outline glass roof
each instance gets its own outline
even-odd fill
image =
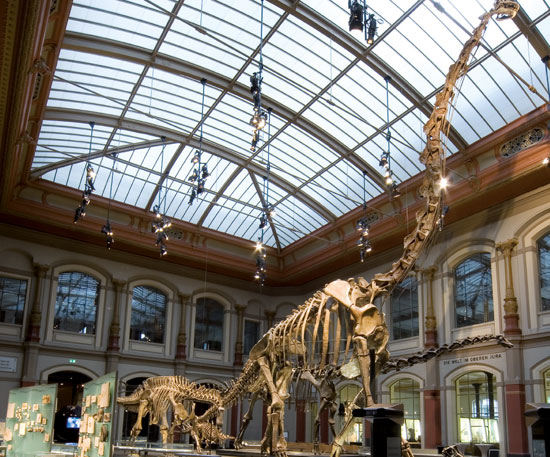
[[[481,14],[492,6],[494,0],[440,1],[437,8],[428,0],[370,0],[367,7],[379,19],[378,38],[371,47],[347,32],[349,12],[344,1],[297,0],[287,12],[277,7],[275,1],[265,0],[261,27],[262,0],[74,0],[32,166],[32,175],[74,188],[83,188],[85,161],[91,161],[97,171],[96,194],[150,211],[158,203],[168,217],[254,241],[260,236],[259,219],[266,204],[274,205],[277,213],[264,232],[264,243],[282,249],[362,204],[364,187],[367,200],[386,192],[378,160],[388,148],[386,134],[390,127],[392,170],[399,184],[422,170],[417,158],[425,143],[422,128],[446,73]],[[458,87],[447,146],[451,155],[543,103],[547,93],[544,67],[537,52],[512,21],[492,22],[472,61],[470,71]],[[250,76],[259,69],[260,55],[263,63],[262,106],[271,110],[269,126],[263,130],[255,152],[251,150],[253,102],[250,90]],[[550,6],[547,0],[520,1],[533,29],[544,37],[550,35]],[[202,159],[210,174],[203,193],[190,205],[192,158],[202,144]],[[387,95],[385,77],[390,76]],[[92,137],[89,122],[95,123]]]

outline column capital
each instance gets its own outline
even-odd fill
[[[183,292],[178,292],[178,296],[181,303],[183,304],[187,304],[189,301],[191,297],[191,295]]]
[[[237,313],[242,314],[245,310],[248,307],[245,305],[235,304],[234,307],[237,312]]]
[[[514,248],[517,246],[518,242],[517,238],[512,238],[510,239],[502,242],[496,243],[496,249],[501,252],[505,255],[510,255]]]
[[[44,264],[34,263],[33,266],[34,271],[37,276],[41,278],[44,278],[50,267],[49,265]]]
[[[438,269],[439,268],[435,265],[433,265],[431,266],[420,270],[420,272],[426,279],[431,280],[433,279],[433,277],[437,271]]]
[[[127,283],[127,281],[116,278],[112,278],[112,282],[113,284],[116,288],[120,288],[124,287]]]

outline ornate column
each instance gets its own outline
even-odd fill
[[[433,449],[442,443],[441,416],[441,391],[439,385],[439,368],[437,359],[431,359],[427,361],[426,374],[427,372],[424,394],[425,434],[423,441],[423,447]],[[435,265],[422,270],[423,277],[426,283],[427,294],[426,299],[425,330],[425,348],[434,348],[438,347],[437,338],[437,323],[434,309],[433,298],[433,279],[437,269]]]
[[[36,279],[36,285],[34,291],[33,302],[27,328],[25,339],[23,365],[21,383],[22,387],[32,386],[37,384],[39,380],[37,370],[40,345],[40,331],[41,327],[42,313],[46,313],[42,306],[42,302],[47,303],[43,296],[44,280],[49,269],[49,265],[35,264],[33,266]]]
[[[267,328],[270,329],[273,325],[274,318],[276,313],[274,312],[276,311],[270,311],[266,310],[265,313],[267,324]]]
[[[187,304],[191,296],[187,294],[181,293],[177,293],[180,301],[180,305],[181,310],[179,330],[177,338],[177,342],[176,359],[182,361],[186,360],[187,345],[186,324],[186,320]]]
[[[26,341],[31,342],[40,342],[40,332],[42,313],[42,300],[43,302],[42,292],[44,280],[49,269],[49,265],[33,264],[36,280],[36,285],[34,293],[34,298],[29,321],[29,324],[27,328]]]
[[[113,316],[109,331],[108,351],[116,352],[120,351],[120,298],[121,292],[123,288],[126,284],[126,282],[117,279],[113,279],[112,282],[114,286]]]
[[[437,326],[435,313],[433,303],[433,290],[432,286],[433,282],[433,278],[437,269],[436,265],[422,270],[422,273],[427,285],[427,297],[425,321],[425,348],[435,348],[438,346],[437,339]]]
[[[498,251],[502,252],[504,257],[505,271],[505,277],[506,285],[504,303],[503,307],[505,312],[504,317],[505,325],[504,334],[508,336],[513,335],[521,335],[521,330],[519,326],[518,304],[515,295],[513,283],[512,268],[511,259],[512,253],[518,242],[516,238],[511,239],[497,244],[496,247]]]
[[[242,359],[243,355],[243,335],[244,313],[245,308],[246,310],[246,305],[239,305],[235,304],[235,309],[237,312],[237,317],[238,321],[235,347],[235,351],[234,366],[243,366],[243,361]]]

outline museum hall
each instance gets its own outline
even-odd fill
[[[0,454],[8,457],[146,455],[196,455],[202,442],[222,455],[332,455],[436,455],[449,446],[460,455],[520,457],[550,456],[550,0],[2,0],[0,8]],[[399,412],[397,453],[375,451],[381,432],[367,414],[374,407]]]

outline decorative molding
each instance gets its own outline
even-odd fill
[[[503,157],[510,157],[530,147],[535,144],[540,142],[544,137],[544,130],[541,128],[534,128],[530,130],[501,145],[500,150],[500,155]]]

